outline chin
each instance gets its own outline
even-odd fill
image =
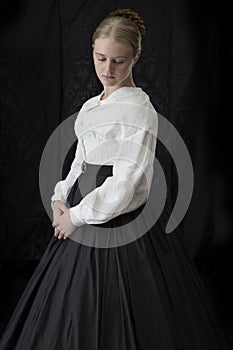
[[[103,86],[112,87],[118,84],[117,83],[115,80],[109,81],[108,81],[104,79],[102,80],[101,78],[101,84],[102,82]]]

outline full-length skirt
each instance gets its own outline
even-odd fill
[[[145,234],[129,243],[119,246],[103,248],[82,244],[73,239],[61,240],[52,235],[44,254],[31,277],[17,304],[0,342],[0,350],[201,350],[230,350],[229,342],[217,322],[205,289],[196,269],[188,253],[181,233],[178,228],[170,234],[165,233],[167,218],[166,211]],[[86,172],[82,173],[74,184],[69,194],[68,201],[71,207],[79,203],[85,194],[99,186],[111,175],[112,166],[100,166],[96,177],[95,169],[98,165],[88,165]],[[101,234],[101,230],[106,233],[106,227],[119,227],[142,213],[143,205],[130,213],[120,215],[104,224],[96,225],[83,225],[87,228],[84,234],[88,235],[88,227],[97,230],[97,234]]]

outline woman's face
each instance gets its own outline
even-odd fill
[[[118,88],[123,86],[132,85],[132,68],[135,63],[139,57],[139,53],[135,58],[133,55],[133,48],[129,44],[121,42],[117,42],[110,38],[99,38],[95,40],[93,50],[93,54],[95,70],[97,75],[104,87],[113,88]]]

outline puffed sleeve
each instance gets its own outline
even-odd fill
[[[81,164],[83,160],[83,156],[82,154],[80,142],[79,143],[78,141],[74,159],[71,165],[70,171],[69,172],[64,180],[60,181],[55,185],[53,197],[52,195],[51,200],[51,206],[53,210],[53,201],[58,200],[64,203],[65,204],[67,204],[67,198],[70,190],[75,181],[81,173]]]
[[[119,215],[125,213],[135,210],[145,202],[148,198],[153,175],[153,165],[155,157],[156,140],[156,136],[158,125],[157,114],[155,111],[154,115],[155,121],[154,132],[152,133],[146,128],[130,127],[128,133],[124,132],[124,139],[114,140],[115,145],[117,141],[117,152],[113,167],[113,175],[106,178],[103,184],[86,195],[77,205],[70,208],[70,215],[72,223],[78,227],[84,224],[100,224],[106,222]]]

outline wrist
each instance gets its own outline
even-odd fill
[[[53,202],[53,207],[58,207],[58,206],[60,203],[60,201],[56,200],[54,201]]]
[[[59,200],[55,200],[57,201],[53,201],[53,208],[58,208],[63,210],[67,208],[66,204],[63,202]]]

